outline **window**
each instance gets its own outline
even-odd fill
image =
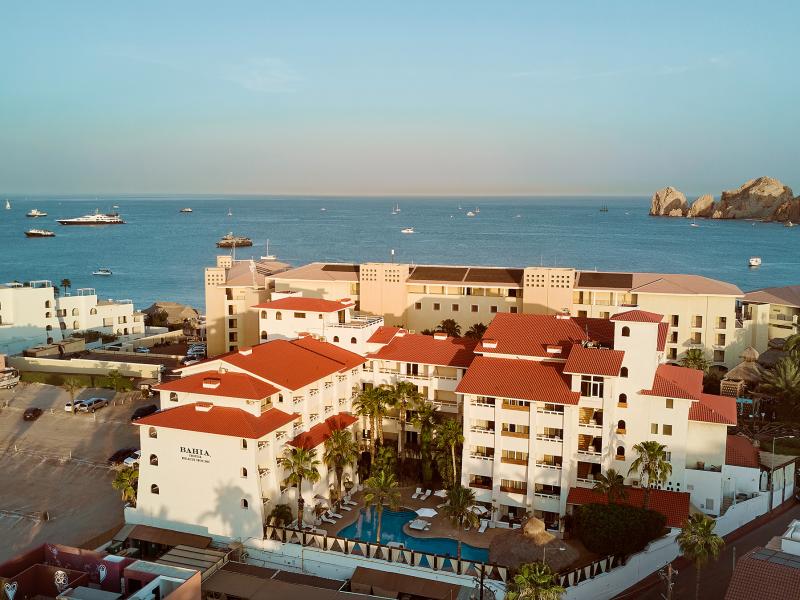
[[[679,315],[672,315],[670,321],[672,327],[678,327],[679,325]]]
[[[242,449],[246,449],[248,448],[248,444],[246,439],[242,439],[241,442],[241,447]]]
[[[617,433],[622,434],[626,433],[626,423],[623,419],[618,421],[617,429]]]
[[[282,320],[282,313],[279,311],[277,311],[275,315],[275,319],[278,320]]]
[[[62,322],[59,323],[61,331],[66,329],[66,323],[62,321]],[[73,328],[76,328],[77,330],[77,325]],[[73,322],[76,323],[77,323],[77,321]]]
[[[727,327],[727,317],[718,317],[717,322],[717,328],[720,329],[726,329]]]
[[[268,336],[267,332],[262,330],[260,334],[260,338],[261,340],[265,340],[269,337]]]
[[[725,360],[725,351],[723,350],[714,350],[713,355],[713,361],[716,362],[724,362]]]
[[[625,450],[623,446],[618,446],[616,452],[616,460],[625,460]]]
[[[73,329],[79,329],[79,322],[77,321],[73,321]],[[65,328],[65,324],[63,322],[62,325],[62,329]]]
[[[46,328],[47,331],[51,331],[53,329],[52,325],[47,325]]]
[[[294,312],[293,316],[297,319],[305,319],[306,317],[306,313],[304,312]]]
[[[231,304],[231,306],[228,306],[228,315],[234,315],[235,313],[234,308]]]
[[[151,494],[159,495],[159,486],[156,484],[151,484],[150,489]]]
[[[333,342],[336,343],[338,343],[340,341],[339,336],[334,336],[333,338]]]
[[[153,454],[151,454],[149,458],[149,464],[153,466],[158,466],[158,459],[157,455]]]
[[[714,499],[706,499],[705,504],[705,509],[708,510],[714,510]]]
[[[175,392],[170,392],[169,396],[169,400],[172,402],[177,402],[178,400],[178,394]]]
[[[627,395],[623,393],[619,395],[618,399],[618,403],[620,407],[627,407]]]
[[[511,308],[510,306],[510,312],[511,314],[515,314],[518,312],[518,308],[516,306],[512,306]]]
[[[622,367],[620,371],[620,377],[627,378],[628,376],[628,368],[626,367]]]
[[[662,427],[662,435],[669,436],[673,435],[672,434],[672,425],[668,424],[663,424]]]
[[[357,341],[356,337],[351,337],[350,342],[352,344],[356,344],[357,342]]]
[[[228,328],[233,329],[237,328],[238,327],[238,323],[237,319],[233,318],[235,319],[228,319]]]
[[[51,301],[47,300],[45,302],[45,308],[51,308]]]
[[[90,315],[96,315],[97,313],[97,309],[95,308],[91,308],[89,312]]]
[[[716,345],[721,346],[725,346],[726,342],[726,335],[724,334],[717,334],[716,339]]]
[[[673,409],[674,407],[674,400],[670,398],[667,398],[665,401],[665,405],[667,409]]]
[[[244,509],[248,509],[249,507],[249,503],[247,499],[242,499],[241,502],[241,508]]]
[[[79,309],[77,308],[73,308],[71,313],[73,317],[74,316],[79,316]]]
[[[629,337],[630,335],[630,329],[628,326],[624,326],[621,331],[621,336],[625,337]]]
[[[415,310],[421,310],[422,308],[422,303],[420,302],[415,302],[414,306]]]
[[[439,311],[440,309],[440,303],[434,303],[433,306],[433,310],[435,311]]]
[[[324,316],[320,313],[319,315],[318,313],[318,319],[322,319],[323,317]],[[340,322],[342,322],[341,320]]]
[[[263,310],[262,310],[260,314],[262,319],[266,319],[268,318],[268,314],[267,311]]]
[[[452,304],[451,307],[453,312],[458,312],[459,310],[459,305],[457,304]]]
[[[475,304],[471,305],[471,312],[476,313],[477,313],[479,309],[478,305],[473,305]]]
[[[671,332],[669,339],[669,343],[673,344],[677,344],[678,342],[678,333],[678,331]]]
[[[283,395],[279,393],[278,396],[278,402],[281,403],[284,401]]]
[[[658,424],[656,423],[651,423],[651,434],[658,434]]]
[[[248,473],[246,468],[242,467],[241,470],[241,476],[242,478],[246,478],[248,477]]]
[[[608,320],[610,317],[610,312],[606,311],[601,311],[599,314],[599,318],[602,319]]]
[[[586,397],[593,397],[602,398],[604,389],[604,381],[602,377],[596,376],[583,375],[581,378],[581,396]]]
[[[498,307],[496,306],[490,306],[490,313],[495,314],[498,312]]]
[[[692,327],[699,328],[703,326],[703,317],[699,315],[697,315],[693,317]]]
[[[229,332],[229,342],[237,342],[238,340],[237,333],[235,332]]]
[[[676,360],[677,358],[677,349],[675,348],[669,348],[667,354],[667,358],[670,360]]]
[[[157,438],[157,432],[156,428],[152,427],[150,427],[149,430],[149,437],[152,438]]]
[[[665,459],[667,462],[671,462],[671,451],[664,451]],[[677,485],[680,486],[680,484]]]

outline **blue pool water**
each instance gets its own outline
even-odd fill
[[[418,538],[407,535],[403,530],[404,525],[417,517],[416,513],[408,510],[392,511],[384,508],[382,517],[381,534],[381,543],[396,542],[403,543],[406,549],[429,553],[456,557],[458,553],[458,541],[446,538]],[[355,522],[339,531],[338,536],[350,539],[375,542],[377,521],[373,507],[367,510],[362,509],[358,518]],[[489,554],[487,549],[478,548],[462,543],[461,548],[461,555],[463,559],[484,562],[488,562]]]

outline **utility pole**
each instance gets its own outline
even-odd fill
[[[678,575],[678,570],[674,570],[670,562],[665,568],[659,571],[659,575],[666,584],[666,595],[662,594],[662,598],[665,600],[672,600],[672,595],[674,584],[673,577]]]

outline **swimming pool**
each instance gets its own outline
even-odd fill
[[[403,530],[403,525],[416,518],[416,513],[410,510],[392,511],[384,508],[382,515],[381,536],[381,543],[398,542],[404,544],[405,548],[417,551],[454,557],[458,555],[458,541],[447,538],[418,538],[407,535]],[[362,509],[356,521],[338,532],[339,537],[375,542],[377,522],[373,506],[369,510]],[[462,542],[461,547],[461,555],[463,559],[484,562],[488,562],[489,558],[488,550],[483,548],[477,548]]]

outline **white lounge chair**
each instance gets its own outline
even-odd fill
[[[343,504],[345,504],[351,506],[358,506],[358,503],[352,500],[351,495],[350,497],[349,495],[344,497]]]
[[[339,513],[334,513],[330,510],[329,510],[324,513],[324,516],[330,519],[332,519],[337,520],[342,518],[342,515],[338,514]]]
[[[441,509],[447,506],[449,504],[446,502],[441,504],[440,504],[436,506],[437,509]]]
[[[484,533],[486,530],[489,524],[489,520],[485,519],[481,519],[480,528],[478,529],[478,533]]]
[[[348,511],[348,512],[352,511],[352,507],[345,505],[347,504],[342,503],[338,508],[338,509]]]
[[[327,517],[326,514],[323,514],[320,518],[321,521],[325,523],[332,524],[336,524],[336,521]]]
[[[431,489],[427,489],[424,495],[422,495],[419,499],[425,501],[423,500],[427,500],[432,494],[432,490]]]
[[[420,498],[423,494],[422,488],[420,487],[419,486],[411,497],[412,499],[416,499]]]

